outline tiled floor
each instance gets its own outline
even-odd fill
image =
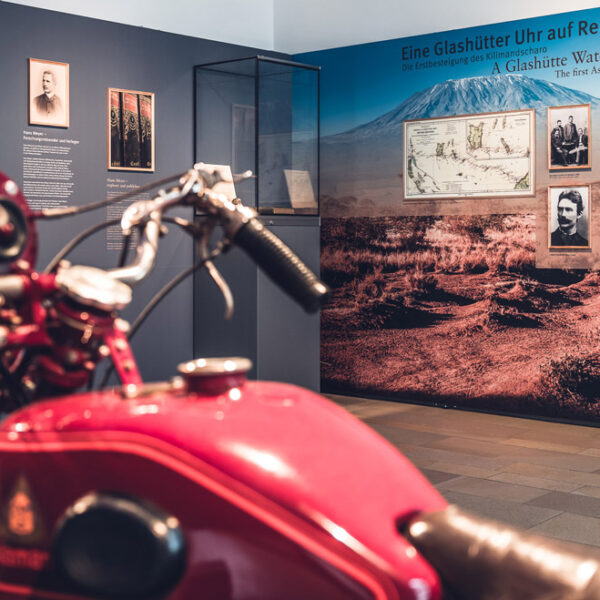
[[[587,427],[430,407],[340,396],[329,397],[374,428],[413,461],[429,480],[450,502],[485,516],[551,537],[600,547],[600,428]]]

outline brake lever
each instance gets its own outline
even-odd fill
[[[225,302],[225,313],[224,318],[229,321],[234,313],[234,301],[232,292],[228,284],[212,261],[208,259],[209,254],[208,249],[208,242],[215,228],[215,221],[212,219],[206,219],[200,226],[200,234],[197,238],[197,249],[200,259],[206,262],[204,264],[209,275],[213,280],[221,292]]]
[[[194,169],[190,169],[180,180],[180,186],[167,191],[160,189],[157,196],[151,200],[144,200],[136,202],[127,207],[124,212],[121,219],[121,228],[124,235],[130,235],[133,228],[142,224],[151,218],[151,215],[157,211],[161,213],[171,206],[178,203],[187,197],[191,192],[200,193],[204,186],[200,173]]]
[[[225,179],[217,168],[210,172],[204,163],[198,163],[179,179],[180,186],[173,188],[169,191],[159,190],[157,196],[151,200],[144,200],[133,203],[125,209],[121,219],[121,228],[124,235],[130,235],[134,227],[142,224],[148,220],[153,212],[158,211],[162,213],[169,207],[180,202],[192,193],[200,197],[219,182],[236,183],[254,177],[252,171],[248,170],[240,174],[235,174],[231,180]]]
[[[241,182],[251,178],[255,178],[256,177],[251,170],[248,170],[242,173],[233,175],[232,179],[233,183],[241,183]]]

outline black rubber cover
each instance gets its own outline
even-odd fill
[[[449,506],[443,511],[419,515],[407,524],[402,524],[402,530],[408,539],[441,576],[446,586],[461,600],[598,600],[600,596],[600,555],[595,548],[574,545],[549,539],[471,514],[455,506]]]
[[[67,582],[85,594],[94,597],[115,599],[134,598],[144,600],[161,596],[177,584],[185,568],[186,552],[183,533],[176,519],[138,499],[112,494],[92,493],[79,500],[67,511],[57,532],[53,552],[55,564]]]
[[[233,241],[248,253],[271,280],[303,307],[307,313],[317,312],[329,294],[329,290],[303,262],[297,257],[295,253],[257,219],[252,219],[240,228]]]

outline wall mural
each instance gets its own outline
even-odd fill
[[[600,122],[600,8],[546,17],[305,54],[294,58],[322,66],[321,131],[322,278],[334,288],[334,300],[322,313],[322,391],[354,394],[582,421],[600,421],[600,172],[597,128]],[[531,136],[526,136],[528,122],[522,115],[531,115]]]

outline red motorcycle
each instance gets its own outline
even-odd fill
[[[110,270],[70,265],[61,258],[92,230],[76,238],[42,273],[33,270],[36,257],[36,219],[62,216],[89,208],[32,212],[14,182],[0,174],[0,392],[3,407],[12,411],[0,425],[0,598],[62,600],[81,598],[123,598],[184,600],[439,599],[582,599],[600,598],[600,564],[583,549],[562,546],[467,514],[447,504],[407,459],[365,425],[317,394],[286,384],[246,381],[250,361],[236,357],[196,359],[180,366],[178,376],[167,382],[143,383],[128,342],[132,330],[117,315],[131,299],[130,285],[149,276],[165,220],[177,224],[195,237],[199,259],[194,268],[206,267],[231,303],[230,295],[212,260],[232,244],[247,251],[280,286],[309,310],[316,310],[328,289],[258,219],[254,211],[230,201],[213,189],[220,176],[201,164],[181,176],[175,187],[160,191],[153,200],[132,203],[120,222],[127,240],[138,230],[135,260]],[[81,392],[99,363],[109,357],[122,381],[118,388]],[[165,215],[168,208],[184,204],[204,213],[199,225]],[[216,227],[222,228],[224,236],[210,251],[209,240]]]

